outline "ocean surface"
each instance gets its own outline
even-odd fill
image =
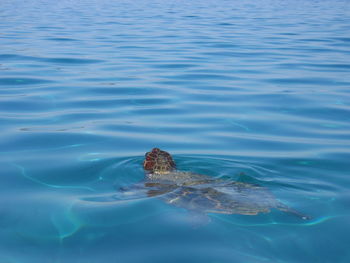
[[[350,1],[344,0],[241,0],[153,0],[67,0],[57,1],[1,0],[0,8],[0,263],[176,263],[295,262],[350,263]],[[234,181],[244,176],[247,180],[265,187],[281,202],[311,217],[308,221],[277,210],[256,215],[218,214],[198,215],[184,208],[166,204],[166,195],[161,198],[138,195],[134,198],[122,198],[121,191],[143,181],[145,176],[142,165],[145,152],[158,147],[172,154],[179,170],[202,174]]]

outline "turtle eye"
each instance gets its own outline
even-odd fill
[[[145,162],[144,165],[144,169],[147,170],[153,170],[155,163],[153,162]]]

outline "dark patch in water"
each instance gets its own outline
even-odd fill
[[[28,85],[41,84],[53,82],[53,81],[45,79],[29,78],[0,78],[0,85],[10,85],[8,86],[15,85]]]
[[[75,41],[79,41],[79,40],[71,38],[62,38],[64,37],[60,38],[56,37],[57,38],[46,38],[46,40],[56,41],[61,42],[68,42]]]
[[[68,65],[85,64],[90,64],[103,62],[103,60],[94,59],[72,58],[46,58],[45,61],[49,63],[60,64]]]

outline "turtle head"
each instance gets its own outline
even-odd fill
[[[157,148],[153,148],[152,151],[146,153],[145,155],[145,159],[143,165],[145,170],[151,173],[160,174],[165,174],[175,169],[175,164],[171,156],[168,152],[164,151],[161,150]]]

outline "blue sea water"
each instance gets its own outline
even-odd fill
[[[98,0],[57,1],[1,0],[0,8],[0,263],[21,263],[180,262],[222,263],[241,262],[350,262],[350,94],[350,2],[346,0],[254,0],[190,0]],[[143,180],[142,162],[144,154],[155,146],[172,153],[179,169],[237,181],[242,173],[251,181],[266,187],[282,202],[310,216],[312,220],[303,220],[277,210],[254,216],[209,214],[206,221],[181,207],[170,206],[158,198],[117,199],[120,188],[132,186]]]

